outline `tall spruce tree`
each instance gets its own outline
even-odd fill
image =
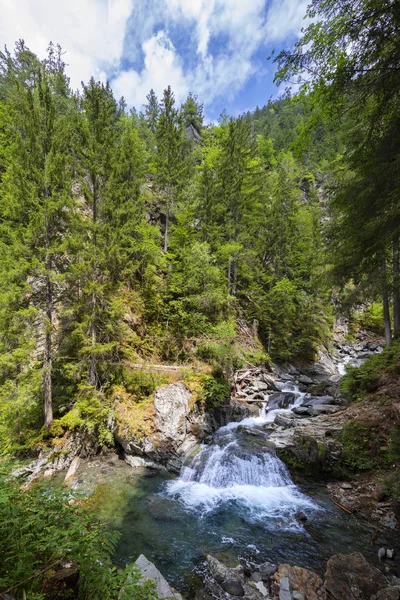
[[[42,364],[45,425],[49,426],[53,420],[52,377],[54,354],[54,326],[63,289],[62,278],[66,265],[65,246],[71,209],[71,189],[72,181],[68,140],[68,85],[64,72],[64,65],[60,59],[61,50],[56,57],[50,46],[49,57],[38,66],[34,59],[29,62],[35,72],[30,77],[24,68],[23,79],[29,83],[21,83],[21,75],[18,71],[18,60],[13,62],[8,54],[1,70],[6,74],[6,99],[5,104],[9,117],[7,124],[7,137],[10,142],[5,152],[4,175],[1,196],[1,210],[4,234],[8,241],[5,277],[14,291],[13,309],[8,320],[10,331],[14,330],[11,324],[27,311],[32,310],[41,323],[41,334],[34,344],[44,349],[37,352]],[[24,48],[24,52],[30,56],[29,51]]]
[[[156,157],[157,179],[160,187],[165,214],[164,243],[163,247],[165,253],[168,249],[169,239],[169,230],[171,214],[178,192],[182,167],[182,158],[181,154],[182,136],[178,115],[178,111],[175,107],[175,98],[170,86],[164,91],[161,106],[161,112],[156,129],[157,151]]]

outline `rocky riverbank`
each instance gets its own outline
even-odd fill
[[[221,600],[229,600],[240,597],[246,600],[385,600],[398,600],[400,596],[400,580],[394,576],[387,577],[368,563],[362,554],[355,553],[347,555],[334,555],[327,562],[325,574],[323,578],[309,570],[287,564],[275,565],[269,562],[253,566],[252,568],[239,565],[230,568],[208,554],[205,565],[208,573],[204,590],[199,591],[195,600],[210,600],[217,598]]]

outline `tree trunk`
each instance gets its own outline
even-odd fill
[[[235,258],[232,262],[232,296],[236,296],[237,286],[237,259]]]
[[[393,241],[393,301],[394,323],[394,339],[398,339],[400,336],[400,279],[399,256],[399,238],[395,237]]]
[[[389,305],[389,301],[387,283],[386,263],[386,259],[383,255],[382,262],[381,272],[382,284],[382,297],[384,317],[385,337],[387,344],[390,344],[392,340],[391,329],[391,322]]]
[[[169,218],[170,216],[169,211],[170,213],[169,204],[169,200],[166,205],[166,220],[165,224],[164,243],[164,253],[166,253],[168,249],[169,235]]]

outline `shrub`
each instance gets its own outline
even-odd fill
[[[385,371],[390,375],[400,375],[400,341],[396,341],[388,346],[386,346],[381,354],[368,358],[362,366],[358,368],[354,367],[348,367],[346,375],[343,378],[340,386],[342,391],[347,394],[354,400],[360,400],[364,398],[366,394],[376,391],[378,388],[380,378]]]
[[[224,379],[222,375],[215,372],[214,375],[204,375],[201,379],[202,389],[199,395],[200,401],[204,403],[205,408],[208,410],[215,408],[229,397],[230,391],[230,384]]]
[[[344,455],[344,462],[347,467],[353,470],[370,470],[376,465],[376,461],[374,443],[374,433],[371,427],[354,420],[350,420],[344,425],[341,436],[341,441],[343,445]]]
[[[82,600],[117,600],[125,580],[129,580],[124,597],[134,600],[155,600],[154,586],[148,585],[144,587],[137,586],[140,576],[138,570],[132,567],[119,571],[110,565],[110,558],[115,548],[118,538],[117,532],[105,531],[92,515],[79,506],[72,506],[67,502],[71,499],[66,492],[47,488],[41,485],[22,490],[16,480],[9,475],[9,468],[3,464],[0,468],[0,595],[11,589],[13,597],[21,597],[22,589],[30,600],[40,600],[45,597],[44,588],[48,589],[52,571],[59,561],[67,560],[78,565],[80,577],[77,593],[72,590],[57,590],[56,598],[78,598]]]

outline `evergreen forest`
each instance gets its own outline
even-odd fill
[[[168,382],[161,371],[146,371],[149,365],[179,369],[210,411],[229,394],[231,379],[239,369],[265,364],[309,364],[316,360],[321,347],[329,347],[334,323],[341,318],[348,322],[350,342],[360,326],[383,338],[394,349],[400,336],[400,12],[395,0],[312,0],[308,10],[309,24],[293,49],[278,51],[268,60],[275,69],[281,95],[252,111],[232,117],[223,112],[217,122],[206,121],[202,101],[194,91],[180,104],[170,86],[159,97],[150,89],[144,107],[131,107],[115,96],[109,84],[90,79],[75,91],[70,85],[66,55],[61,47],[50,41],[46,56],[37,56],[22,39],[0,52],[0,463],[0,557],[8,557],[7,569],[0,569],[0,594],[27,580],[35,581],[44,564],[50,564],[55,550],[48,541],[26,538],[19,525],[30,513],[34,529],[47,520],[73,532],[60,543],[81,566],[80,598],[117,598],[122,584],[121,573],[99,569],[115,547],[114,534],[105,534],[85,511],[69,512],[61,495],[40,502],[41,487],[22,494],[8,474],[11,462],[22,463],[72,433],[85,431],[96,440],[96,452],[114,448],[115,399],[130,397],[142,432],[146,430],[146,401],[158,386]],[[156,598],[152,585],[127,594],[124,598]],[[53,598],[33,585],[29,599]],[[18,553],[24,565],[14,572],[13,564]],[[14,538],[10,523],[22,533],[19,539]],[[82,550],[85,543],[93,561]]]

